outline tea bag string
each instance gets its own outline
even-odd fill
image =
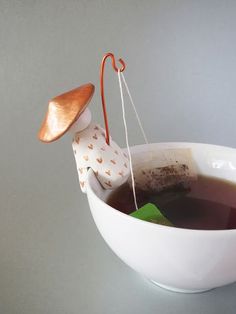
[[[138,113],[132,97],[127,83],[124,75],[122,71],[121,72],[121,76],[124,84],[131,103],[137,120],[141,131],[145,142],[147,144],[149,144],[148,140],[143,127],[141,121],[141,120]],[[153,153],[152,151],[148,151],[147,156],[149,156],[150,160],[154,159],[153,158]]]
[[[132,188],[133,192],[134,202],[136,210],[138,210],[137,200],[136,196],[135,185],[134,175],[133,171],[132,160],[129,143],[128,136],[128,130],[126,121],[125,112],[124,101],[122,84],[121,79],[121,73],[119,69],[118,71],[118,76],[120,92],[122,109],[123,121],[124,122],[125,134],[127,150],[129,158],[129,162],[131,175]]]
[[[138,122],[139,126],[143,136],[145,143],[148,144],[147,136],[146,135],[143,127],[139,116],[135,105],[129,89],[128,86],[127,81],[126,83],[125,77],[123,73],[124,72],[120,72],[120,74],[122,78],[124,84],[126,88],[127,93],[129,97],[131,103],[136,116],[136,118]]]
[[[120,73],[128,95],[134,111],[141,131],[145,142],[147,144],[149,144],[148,140],[141,122],[141,120],[139,116],[136,108],[132,97],[127,83],[124,75],[122,71]],[[151,161],[154,158],[153,153],[153,151],[148,151],[148,155]],[[164,160],[169,161],[169,158],[165,156],[164,155]]]

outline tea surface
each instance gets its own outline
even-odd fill
[[[169,221],[176,227],[192,229],[213,230],[236,229],[236,184],[223,180],[211,177],[198,176],[198,179],[190,184],[187,189],[181,185],[175,186],[154,194],[146,192],[140,190],[136,190],[138,206],[140,207],[149,202],[155,204]],[[129,214],[135,210],[132,191],[127,182],[111,193],[107,201],[109,205],[124,213]]]

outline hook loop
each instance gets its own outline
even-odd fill
[[[100,84],[101,96],[102,104],[104,119],[106,134],[106,142],[109,146],[110,142],[109,130],[108,121],[106,107],[106,105],[104,93],[104,73],[105,63],[108,57],[109,58],[110,56],[112,63],[113,68],[117,73],[118,71],[122,72],[125,70],[126,66],[125,62],[121,59],[118,60],[122,66],[121,68],[117,68],[115,59],[114,54],[110,53],[106,53],[108,54],[105,54],[102,60],[100,68]]]

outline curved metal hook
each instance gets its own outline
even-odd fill
[[[100,84],[101,96],[102,104],[104,119],[106,134],[106,142],[109,146],[110,142],[109,131],[108,120],[107,115],[105,98],[104,93],[104,71],[105,63],[108,57],[111,57],[113,69],[117,72],[119,71],[122,72],[124,71],[126,67],[125,62],[121,59],[119,59],[120,64],[121,62],[122,67],[119,69],[117,68],[115,58],[113,54],[112,53],[109,53],[105,54],[102,60],[100,70]]]

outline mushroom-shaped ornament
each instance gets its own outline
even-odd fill
[[[53,142],[61,137],[69,130],[74,133],[72,145],[77,167],[81,189],[86,193],[86,178],[88,169],[92,168],[98,180],[105,189],[112,189],[116,188],[125,182],[130,175],[129,160],[124,151],[109,137],[109,144],[107,144],[105,130],[96,124],[91,123],[91,112],[87,107],[94,93],[94,85],[90,84],[86,84],[54,98],[49,103],[48,110],[38,135],[40,140],[47,143]]]

